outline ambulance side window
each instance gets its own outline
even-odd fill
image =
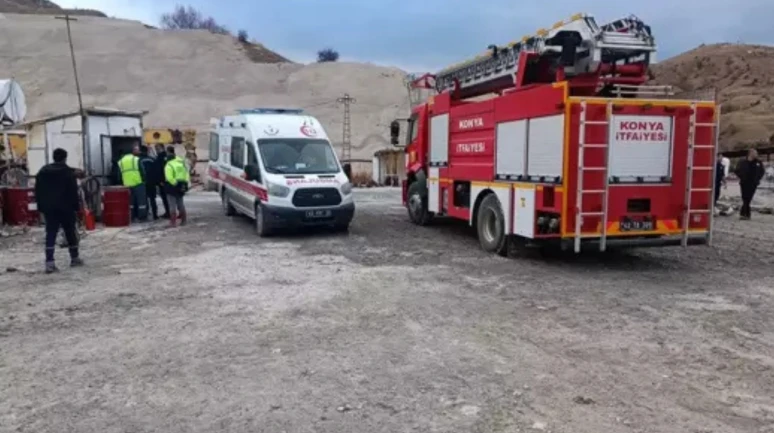
[[[236,168],[243,169],[245,164],[244,162],[245,150],[245,141],[243,137],[232,137],[231,148],[231,153],[230,157],[231,161],[231,165]]]
[[[210,161],[217,161],[219,158],[220,149],[219,142],[219,138],[218,134],[213,132],[214,133],[210,133],[209,153],[209,157]]]

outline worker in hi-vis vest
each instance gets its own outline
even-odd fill
[[[170,227],[174,227],[178,224],[176,220],[179,214],[181,226],[186,224],[187,216],[183,198],[188,189],[190,180],[189,172],[184,160],[180,157],[175,155],[175,149],[172,145],[167,148],[168,161],[165,166],[165,186],[169,205]]]
[[[122,185],[130,189],[132,209],[132,220],[147,221],[147,201],[144,180],[144,175],[139,156],[140,152],[139,146],[134,146],[131,153],[124,155],[118,162],[118,168]]]

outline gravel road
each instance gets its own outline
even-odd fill
[[[259,241],[247,219],[221,217],[219,201],[212,193],[194,193],[189,197],[190,226],[166,231],[162,224],[98,230],[83,240],[84,269],[67,269],[65,251],[60,252],[62,272],[54,276],[42,274],[41,232],[0,240],[1,266],[17,270],[0,274],[0,432],[104,433],[121,432],[337,432],[556,432],[773,433],[774,421],[774,217],[759,214],[746,223],[730,217],[718,219],[716,248],[644,250],[625,254],[554,258],[531,255],[509,259],[483,254],[469,228],[448,222],[425,228],[408,224],[397,189],[357,190],[358,212],[349,236],[314,233]]]

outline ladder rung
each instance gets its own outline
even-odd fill
[[[606,167],[582,167],[582,170],[595,171],[602,171],[606,170]]]
[[[694,126],[699,127],[713,127],[718,126],[714,123],[695,123]]]
[[[688,212],[692,214],[697,213],[708,213],[711,211],[707,209],[692,209]]]
[[[712,188],[693,188],[689,191],[694,192],[711,192],[712,190]]]
[[[602,216],[605,214],[602,212],[581,212],[580,215],[583,216]]]
[[[605,121],[583,121],[584,124],[589,125],[605,125],[609,124],[609,122]]]
[[[694,145],[693,148],[696,149],[711,149],[715,147],[716,146],[710,145]]]
[[[607,145],[605,144],[583,144],[582,147],[585,148],[607,148]]]
[[[693,170],[712,170],[715,168],[713,167],[693,167]]]
[[[584,194],[598,194],[603,193],[606,191],[604,190],[584,190],[580,192]]]

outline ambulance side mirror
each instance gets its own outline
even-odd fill
[[[261,181],[261,177],[260,170],[257,165],[249,164],[245,166],[244,170],[247,180],[254,181],[260,183]]]
[[[400,126],[399,121],[395,120],[391,122],[390,127],[390,141],[393,146],[399,146]]]

